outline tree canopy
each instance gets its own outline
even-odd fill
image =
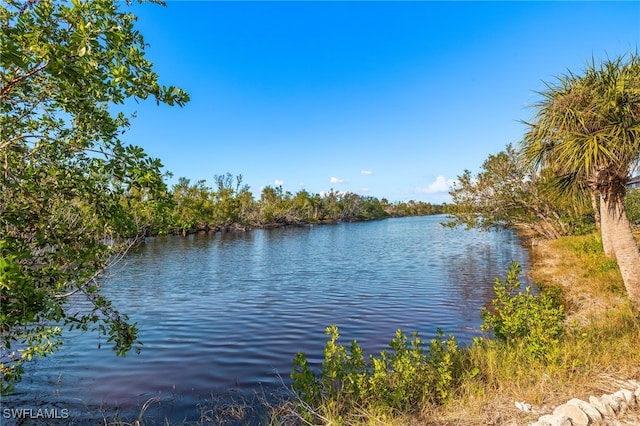
[[[106,335],[118,354],[125,354],[137,340],[137,329],[100,294],[99,275],[143,234],[150,221],[166,205],[167,195],[159,160],[148,157],[141,148],[123,142],[120,137],[129,125],[129,117],[123,113],[126,99],[142,100],[151,97],[158,103],[181,106],[190,99],[180,88],[161,86],[151,64],[145,57],[145,41],[135,27],[136,18],[123,3],[113,0],[31,0],[24,2],[9,0],[0,5],[2,40],[0,44],[0,194],[0,360],[5,388],[20,376],[22,361],[54,351],[61,326],[93,328]],[[85,311],[69,312],[64,302],[81,294],[88,300],[90,308]],[[141,210],[147,209],[147,215],[133,214],[132,202]]]
[[[558,180],[548,171],[538,173],[530,167],[512,145],[508,145],[505,150],[489,156],[481,166],[481,171],[474,176],[468,169],[457,179],[451,191],[452,203],[448,208],[453,219],[449,224],[488,229],[514,227],[533,235],[551,239],[592,229],[593,221],[587,195],[584,191],[578,190],[570,194],[561,192],[558,186]]]

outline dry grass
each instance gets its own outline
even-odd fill
[[[569,324],[577,324],[586,325],[596,320],[608,311],[622,309],[629,304],[624,294],[624,285],[615,261],[605,258],[601,250],[601,239],[596,233],[585,236],[567,237],[552,241],[544,241],[533,247],[531,251],[532,268],[529,272],[529,277],[541,288],[558,287],[562,288],[562,296],[567,308],[568,315],[567,320]]]

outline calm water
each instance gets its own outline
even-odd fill
[[[439,327],[466,343],[479,334],[480,308],[491,299],[494,276],[503,276],[511,259],[527,264],[527,253],[511,232],[491,233],[442,228],[443,215],[357,223],[288,228],[233,234],[201,235],[149,239],[146,245],[132,252],[103,285],[104,294],[137,323],[144,346],[140,356],[133,353],[124,358],[114,357],[103,337],[101,350],[97,348],[99,341],[95,334],[68,334],[62,351],[28,369],[28,374],[15,395],[3,400],[4,407],[69,409],[71,418],[80,419],[95,416],[98,407],[119,407],[121,413],[135,416],[144,402],[158,396],[161,404],[153,404],[147,413],[175,421],[199,419],[198,403],[211,405],[214,398],[254,392],[269,394],[287,383],[295,352],[306,351],[311,362],[319,362],[326,339],[324,333],[327,324],[338,324],[345,345],[355,337],[369,354],[384,349],[398,327],[410,333],[416,330],[429,339]]]

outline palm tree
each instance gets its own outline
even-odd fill
[[[524,139],[523,154],[536,167],[549,168],[567,182],[588,187],[600,202],[601,232],[605,253],[617,260],[628,295],[636,309],[640,309],[640,254],[628,221],[623,201],[631,171],[640,162],[640,58],[637,53],[606,60],[597,65],[592,60],[582,76],[570,73],[559,76],[557,84],[547,84],[546,90],[540,93],[544,99],[535,105],[537,112]]]

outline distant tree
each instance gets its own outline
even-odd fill
[[[323,202],[322,197],[318,194],[314,194],[309,196],[309,222],[317,222],[322,216]]]
[[[141,148],[125,144],[119,138],[130,121],[117,107],[127,99],[155,98],[156,102],[181,105],[188,101],[188,95],[180,89],[160,86],[151,64],[144,56],[145,42],[134,26],[136,16],[121,9],[124,4],[113,0],[71,1],[35,0],[24,1],[6,0],[0,5],[2,37],[0,44],[0,321],[0,366],[3,376],[1,393],[20,378],[23,361],[53,352],[59,343],[60,325],[99,330],[119,355],[128,352],[137,340],[137,329],[101,295],[98,276],[145,232],[154,202],[167,199],[159,161],[148,157]],[[67,311],[67,299],[82,295],[89,301],[91,309],[79,313]],[[132,207],[139,213],[149,206],[150,211],[136,215]]]
[[[214,175],[215,188],[212,194],[214,207],[214,223],[218,226],[227,227],[233,224],[239,224],[243,222],[242,215],[242,200],[240,195],[249,191],[248,186],[242,184],[243,176],[239,175],[234,178],[230,173],[223,175]]]
[[[253,195],[248,185],[243,185],[236,189],[236,193],[235,196],[237,200],[240,211],[240,221],[242,225],[251,226],[253,222],[253,218],[258,210],[258,206],[254,199]],[[243,176],[239,175],[239,177],[241,181]]]
[[[367,196],[362,198],[361,209],[358,216],[362,219],[378,219],[388,217],[389,215],[385,210],[380,200],[375,197]]]
[[[212,197],[212,190],[206,185],[206,180],[200,180],[193,184],[188,178],[181,177],[172,189],[174,205],[173,216],[173,225],[184,234],[192,232],[205,225],[213,222],[215,206]]]
[[[293,196],[292,203],[292,213],[291,215],[295,223],[310,223],[316,221],[314,218],[315,212],[315,208],[312,196],[307,190],[300,190]]]
[[[341,214],[340,220],[347,221],[353,221],[358,220],[363,218],[362,211],[363,204],[362,199],[359,195],[351,192],[346,192],[340,196],[340,202]]]
[[[640,57],[636,54],[604,60],[598,65],[590,63],[582,75],[570,73],[558,77],[557,83],[548,85],[546,90],[541,93],[543,98],[535,107],[537,112],[531,123],[524,144],[524,152],[530,163],[543,170],[547,169],[563,177],[565,181],[577,183],[590,188],[600,199],[601,232],[605,253],[616,258],[629,296],[636,308],[640,309],[640,252],[632,234],[625,210],[624,198],[630,171],[640,162]]]
[[[274,187],[270,186],[265,186],[262,191],[259,203],[262,223],[268,225],[279,224],[283,225],[289,223],[287,218],[293,203],[292,202],[292,194],[283,190],[282,186],[278,186]]]
[[[340,192],[335,190],[332,187],[322,198],[322,219],[326,221],[337,221],[341,220],[343,213],[341,204],[341,200],[342,196]]]

